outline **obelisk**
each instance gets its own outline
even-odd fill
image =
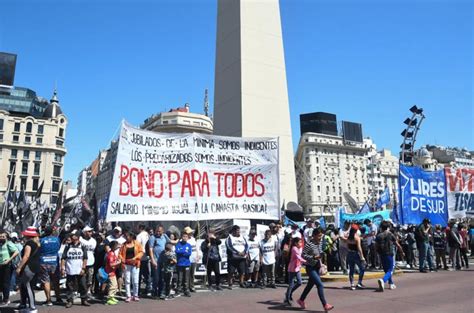
[[[284,54],[279,4],[279,0],[218,0],[217,36],[216,51],[214,113],[214,133],[218,135],[250,137],[279,137],[280,147],[280,202],[297,201],[293,148]]]

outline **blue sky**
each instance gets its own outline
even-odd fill
[[[421,1],[280,0],[294,144],[299,141],[299,114],[317,111],[337,113],[338,118],[362,123],[364,135],[374,139],[378,147],[398,152],[404,120],[413,104],[423,107],[427,118],[419,134],[418,145],[435,144],[466,147],[474,151],[473,72],[473,3],[467,0]],[[189,103],[192,111],[202,112],[204,89],[209,87],[212,105],[214,74],[216,21],[216,0],[118,1],[45,1],[2,0],[0,19],[0,50],[18,54],[15,85],[34,89],[39,95],[50,98],[56,81],[62,108],[69,120],[65,177],[76,183],[78,172],[91,162],[101,148],[107,147],[122,118],[138,125],[151,114]]]

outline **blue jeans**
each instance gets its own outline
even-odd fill
[[[349,251],[348,255],[347,256],[347,261],[349,268],[349,279],[352,286],[353,282],[353,280],[355,269],[355,267],[356,263],[359,269],[359,275],[358,284],[362,284],[363,279],[365,271],[365,264],[363,264],[361,259],[359,253],[355,251]]]
[[[388,281],[389,284],[393,284],[392,277],[394,269],[394,256],[386,255],[381,255],[382,264],[385,274],[383,278],[384,283],[386,283]]]
[[[308,283],[300,298],[300,300],[304,301],[311,290],[316,284],[318,291],[318,295],[323,306],[327,304],[324,294],[324,286],[319,275],[318,270],[317,268],[311,266],[307,266],[306,271],[309,277]]]
[[[286,300],[292,300],[292,295],[302,284],[302,280],[301,273],[299,272],[288,272],[289,278],[289,285],[286,292]],[[296,278],[296,283],[295,281]]]
[[[427,260],[429,268],[431,270],[433,270],[434,269],[432,257],[432,252],[431,245],[427,242],[423,242],[420,246],[419,256],[420,260],[419,265],[419,269],[420,271],[424,270],[425,263]]]

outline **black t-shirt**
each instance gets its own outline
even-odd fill
[[[25,247],[22,251],[22,257],[24,256],[25,250],[26,247],[29,246],[31,250],[29,259],[28,260],[25,265],[29,267],[32,272],[36,274],[40,272],[40,254],[38,250],[39,249],[39,245],[35,242],[33,240],[29,240],[29,241],[25,243]]]
[[[380,254],[389,256],[393,256],[394,254],[394,248],[396,241],[396,237],[390,232],[385,232],[378,234],[376,238],[377,250]]]

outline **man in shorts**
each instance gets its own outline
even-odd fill
[[[240,226],[234,225],[231,230],[231,232],[226,240],[226,244],[228,259],[228,277],[229,289],[232,289],[233,284],[233,280],[235,272],[238,271],[239,275],[239,285],[242,289],[247,287],[244,283],[244,279],[246,271],[246,262],[248,254],[248,245],[247,241],[240,233]]]
[[[41,239],[40,256],[40,282],[42,283],[46,298],[45,305],[48,306],[52,306],[53,304],[51,300],[51,282],[53,283],[56,299],[58,304],[63,303],[60,297],[59,284],[59,277],[57,269],[58,265],[58,252],[61,245],[58,237],[53,234],[53,228],[49,226],[45,228],[45,230]]]
[[[248,247],[248,274],[247,281],[251,278],[251,287],[256,289],[258,282],[260,266],[260,248],[256,230],[252,229],[249,234]]]

